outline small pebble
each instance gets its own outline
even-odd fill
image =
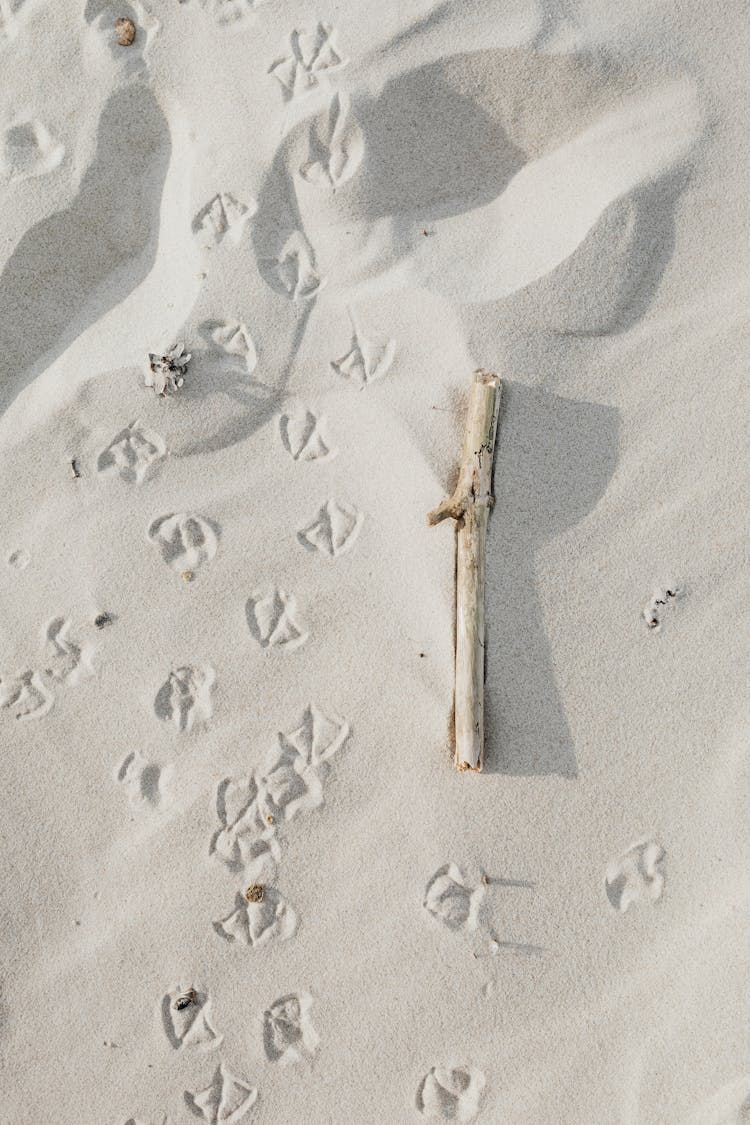
[[[95,618],[94,623],[97,628],[101,629],[112,623],[112,617],[107,613],[101,613]]]
[[[122,46],[130,46],[134,42],[136,35],[136,27],[131,19],[126,18],[118,18],[115,22],[115,28],[117,43]]]
[[[182,572],[182,577],[185,582],[192,582],[194,578],[194,573],[190,570],[186,570]]]
[[[259,884],[253,884],[246,889],[245,893],[245,897],[248,902],[257,903],[263,901],[264,895],[264,888]]]

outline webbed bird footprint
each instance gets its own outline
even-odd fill
[[[285,449],[294,461],[321,461],[335,457],[337,451],[332,446],[326,435],[325,428],[325,419],[323,415],[317,415],[300,403],[295,403],[280,417],[280,436]]]
[[[180,512],[162,516],[154,520],[148,528],[148,537],[160,548],[163,559],[171,568],[180,573],[187,571],[194,572],[213,559],[218,548],[220,529],[213,521],[194,513]]]
[[[632,903],[647,902],[657,902],[661,897],[664,889],[665,879],[663,867],[666,853],[663,847],[653,840],[641,840],[608,864],[605,876],[605,888],[608,899],[613,908],[624,913]]]
[[[75,684],[79,678],[93,673],[92,661],[93,653],[93,646],[78,642],[70,637],[71,620],[60,616],[51,620],[43,630],[45,671],[52,679]]]
[[[389,371],[395,355],[396,347],[395,341],[389,338],[378,342],[370,340],[355,327],[352,338],[350,348],[340,359],[331,361],[331,365],[337,373],[363,387],[379,380]]]
[[[304,992],[290,994],[276,1000],[264,1014],[264,1044],[266,1055],[270,1061],[284,1064],[295,1063],[314,1056],[319,1044],[319,1037],[312,1023],[312,997]]]
[[[59,166],[63,159],[65,152],[64,146],[56,141],[44,124],[39,121],[22,121],[5,130],[0,149],[0,177],[11,179],[24,179],[43,175],[52,171]]]
[[[325,116],[310,124],[309,143],[310,158],[300,166],[300,172],[304,179],[318,186],[326,187],[333,191],[352,177],[362,161],[364,150],[363,133],[350,114],[350,100],[347,94],[337,93],[331,100]]]
[[[471,1121],[479,1111],[481,1098],[485,1085],[485,1077],[481,1071],[472,1067],[433,1067],[424,1078],[417,1095],[417,1108],[424,1117],[451,1120],[465,1123]]]
[[[473,931],[478,927],[479,915],[486,889],[482,883],[472,887],[465,878],[459,867],[453,863],[448,863],[439,869],[427,884],[423,905],[429,914],[448,928],[454,931]]]
[[[343,746],[351,731],[350,723],[338,716],[328,716],[311,703],[305,711],[300,725],[290,732],[281,734],[280,738],[283,744],[296,752],[304,762],[316,767],[328,762]]]
[[[173,770],[170,766],[163,769],[155,763],[148,761],[136,750],[127,755],[117,771],[117,780],[123,783],[127,789],[131,805],[135,808],[145,808],[156,809],[164,802],[171,782]]]
[[[279,820],[290,821],[301,812],[310,811],[323,805],[322,785],[318,773],[296,752],[288,747],[277,746],[271,753],[266,768],[258,771],[255,776],[257,788],[257,806],[262,823],[272,824]]]
[[[270,275],[270,279],[274,287],[284,292],[295,302],[313,300],[326,283],[317,267],[315,251],[309,241],[301,231],[294,231],[287,239],[277,257],[268,258],[264,260]]]
[[[97,461],[97,470],[101,473],[120,476],[125,481],[140,483],[149,475],[156,463],[166,455],[166,446],[163,438],[143,425],[140,421],[136,420],[119,432],[105,449],[100,452]]]
[[[233,870],[244,869],[248,880],[266,883],[274,879],[280,854],[280,848],[273,831],[262,818],[258,804],[258,786],[253,776],[239,780],[225,778],[218,786],[216,804],[221,827],[212,838],[209,850],[210,854],[214,854]]]
[[[237,357],[243,359],[248,373],[252,373],[256,368],[258,359],[257,352],[250,330],[244,322],[237,320],[218,321],[214,320],[207,320],[201,324],[200,329],[202,334],[219,353],[229,357]]]
[[[47,686],[37,671],[32,669],[20,672],[13,676],[0,676],[0,708],[11,710],[17,719],[26,720],[39,719],[48,713],[54,705],[54,694]]]
[[[220,244],[226,237],[226,241],[236,246],[241,241],[245,226],[257,209],[257,204],[253,199],[247,204],[240,202],[230,193],[218,192],[195,216],[192,226],[193,232],[205,247]]]
[[[275,888],[263,884],[261,893],[262,897],[257,901],[249,901],[245,894],[238,892],[235,899],[235,908],[229,916],[214,923],[214,928],[220,936],[231,942],[238,942],[252,948],[264,945],[274,940],[287,940],[293,936],[297,927],[297,915]]]
[[[158,718],[165,722],[170,722],[181,732],[189,732],[194,725],[206,723],[211,717],[213,712],[212,692],[215,684],[215,672],[211,666],[181,666],[171,672],[157,694],[153,708]]]
[[[294,29],[289,38],[291,53],[272,64],[268,71],[280,82],[286,99],[291,100],[301,97],[318,87],[323,77],[346,65],[348,61],[336,47],[336,30],[332,25],[319,22],[314,32]]]
[[[211,1025],[209,1009],[210,1003],[208,995],[191,987],[176,987],[164,996],[161,1007],[164,1030],[170,1043],[176,1051],[182,1048],[217,1049],[224,1038],[217,1034]]]
[[[299,531],[297,537],[303,547],[336,558],[352,548],[360,532],[364,519],[363,513],[353,506],[331,499],[324,503],[311,523]]]
[[[209,1086],[203,1090],[195,1093],[186,1092],[186,1101],[189,1107],[199,1113],[208,1125],[238,1125],[245,1120],[246,1115],[256,1102],[258,1094],[257,1088],[252,1087],[232,1074],[222,1061],[216,1070]]]
[[[278,588],[274,588],[269,591],[256,591],[248,600],[246,606],[246,617],[251,634],[262,648],[279,648],[293,650],[303,645],[310,635],[299,620],[297,605],[295,597]]]

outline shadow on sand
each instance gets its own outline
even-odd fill
[[[69,206],[37,223],[22,237],[0,275],[0,414],[36,374],[40,361],[50,363],[89,325],[124,298],[148,274],[156,254],[162,190],[171,151],[168,123],[153,94],[144,86],[128,86],[114,93],[106,104],[99,123],[96,154]]]
[[[551,654],[536,588],[534,556],[544,543],[582,520],[595,506],[605,490],[615,467],[618,443],[619,415],[613,407],[566,399],[521,384],[503,384],[495,481],[496,506],[489,526],[487,556],[486,629],[486,744],[485,771],[520,775],[556,774],[571,778],[577,775],[575,752],[566,718],[557,690]]]

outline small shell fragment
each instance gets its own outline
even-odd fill
[[[136,28],[132,20],[126,16],[115,20],[115,28],[117,43],[122,46],[131,46],[136,37]]]
[[[179,1011],[182,1011],[194,1003],[197,998],[197,994],[195,990],[191,988],[184,994],[178,997],[174,1002],[174,1008]]]
[[[148,368],[145,374],[145,386],[153,388],[160,397],[164,398],[184,385],[184,376],[191,358],[191,353],[185,353],[183,344],[174,344],[165,354],[149,353],[149,361]]]

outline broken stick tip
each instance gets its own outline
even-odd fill
[[[446,519],[451,518],[455,520],[460,520],[464,513],[466,506],[452,497],[443,501],[434,509],[429,512],[427,516],[427,522],[428,526],[434,526]]]

